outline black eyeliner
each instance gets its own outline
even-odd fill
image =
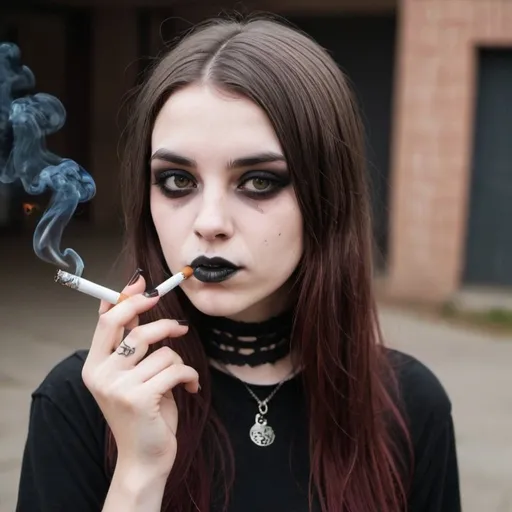
[[[240,180],[242,185],[254,179],[259,179],[267,181],[271,184],[271,188],[267,190],[258,192],[255,191],[241,190],[242,194],[251,199],[262,200],[269,199],[275,196],[284,188],[290,185],[291,181],[289,173],[285,171],[249,171],[242,176]]]
[[[272,198],[291,183],[290,174],[286,171],[278,171],[254,170],[247,172],[240,177],[238,181],[237,192],[251,199],[263,200]],[[196,184],[196,180],[189,172],[182,170],[162,169],[164,170],[157,170],[153,172],[154,180],[152,184],[158,186],[161,192],[167,197],[174,199],[185,197],[193,191],[196,187],[185,188],[180,190],[170,190],[165,185],[165,181],[171,177],[182,177],[188,180],[193,184]],[[258,179],[269,182],[271,188],[261,191],[244,190],[243,185],[252,180]]]
[[[175,169],[177,170],[164,169],[162,170],[155,170],[153,173],[154,180],[152,184],[157,186],[160,190],[166,197],[173,198],[180,198],[185,196],[189,194],[195,188],[190,188],[179,190],[171,190],[165,187],[165,182],[168,178],[176,176],[185,178],[191,181],[190,182],[195,184],[195,180],[193,176],[186,171]]]
[[[241,182],[245,182],[251,179],[264,179],[275,182],[286,184],[290,184],[290,174],[286,171],[273,171],[256,170],[250,171],[242,175],[240,179]]]

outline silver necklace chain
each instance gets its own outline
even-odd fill
[[[279,382],[271,393],[264,400],[260,400],[258,396],[253,392],[247,384],[234,374],[224,365],[222,365],[226,372],[239,381],[240,381],[254,399],[258,404],[258,409],[259,413],[255,415],[255,423],[251,428],[249,434],[251,440],[258,446],[269,446],[275,441],[275,433],[272,427],[267,422],[266,418],[264,417],[268,412],[268,404],[282,386],[289,378],[293,374],[295,370],[292,370],[283,380]]]

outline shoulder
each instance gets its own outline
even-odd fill
[[[82,369],[87,356],[87,351],[77,351],[55,364],[42,381],[32,393],[28,431],[23,453],[18,496],[18,510],[71,510],[78,503],[82,510],[100,510],[108,490],[110,471],[105,465],[106,443],[106,422],[98,406],[82,380]]]
[[[399,398],[409,430],[414,468],[412,472],[408,494],[409,510],[461,511],[455,429],[452,416],[452,405],[447,392],[440,380],[431,369],[414,357],[399,351],[388,349],[388,355],[398,381]],[[407,453],[407,458],[411,454],[407,448],[403,446]]]
[[[78,350],[55,364],[42,381],[32,393],[33,402],[41,402],[45,404],[45,408],[68,418],[72,417],[76,419],[81,418],[99,425],[103,423],[103,416],[94,398],[83,382],[82,375],[82,370],[88,354],[88,350]]]
[[[411,355],[392,349],[386,349],[387,355],[396,377],[400,401],[409,420],[413,431],[420,429],[428,423],[438,423],[443,424],[451,417],[452,405],[448,393],[438,377],[430,368]]]
[[[33,397],[41,395],[47,396],[51,398],[60,396],[72,390],[86,389],[82,379],[82,371],[88,352],[87,350],[80,350],[71,354],[64,359],[56,363],[38,386],[33,393]]]

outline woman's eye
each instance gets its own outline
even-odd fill
[[[237,189],[246,196],[258,199],[270,198],[276,194],[290,183],[289,178],[284,176],[276,176],[275,174],[267,172],[260,172],[256,173],[249,173],[240,180]],[[178,198],[183,197],[193,192],[198,186],[194,177],[184,171],[167,170],[155,173],[155,180],[154,184],[160,189],[163,194],[171,198]]]
[[[262,192],[266,191],[273,186],[273,182],[271,180],[263,178],[253,178],[248,180],[243,184],[243,188],[249,191],[254,192]]]
[[[290,178],[286,175],[280,175],[264,171],[257,171],[249,173],[243,177],[238,189],[247,196],[254,198],[259,200],[272,197],[280,192],[280,190],[284,188],[290,184]]]
[[[163,171],[165,172],[155,173],[155,179],[154,183],[161,191],[165,195],[171,198],[176,198],[185,196],[192,192],[197,186],[195,180],[190,176],[184,173],[175,171]]]
[[[184,176],[178,175],[174,175],[165,179],[165,185],[167,189],[173,190],[177,190],[189,188],[193,184],[192,180]]]

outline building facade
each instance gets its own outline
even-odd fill
[[[466,285],[512,287],[512,201],[512,4],[507,0],[282,0],[249,0],[244,3],[246,12],[257,10],[278,13],[309,33],[329,50],[353,83],[366,123],[369,172],[372,180],[376,247],[376,264],[388,294],[401,299],[445,301]],[[95,229],[119,229],[120,217],[118,182],[120,139],[126,119],[126,101],[154,57],[174,38],[196,22],[241,4],[200,0],[63,0],[28,8],[4,7],[0,20],[0,39],[15,41],[22,49],[23,62],[33,70],[37,80],[37,91],[52,93],[64,102],[68,115],[65,128],[48,139],[49,147],[59,155],[74,159],[88,170],[97,184],[97,195],[91,203],[81,207],[76,220],[93,224]],[[4,186],[0,224],[15,224],[20,214],[20,202],[27,201],[22,191],[6,193]]]

